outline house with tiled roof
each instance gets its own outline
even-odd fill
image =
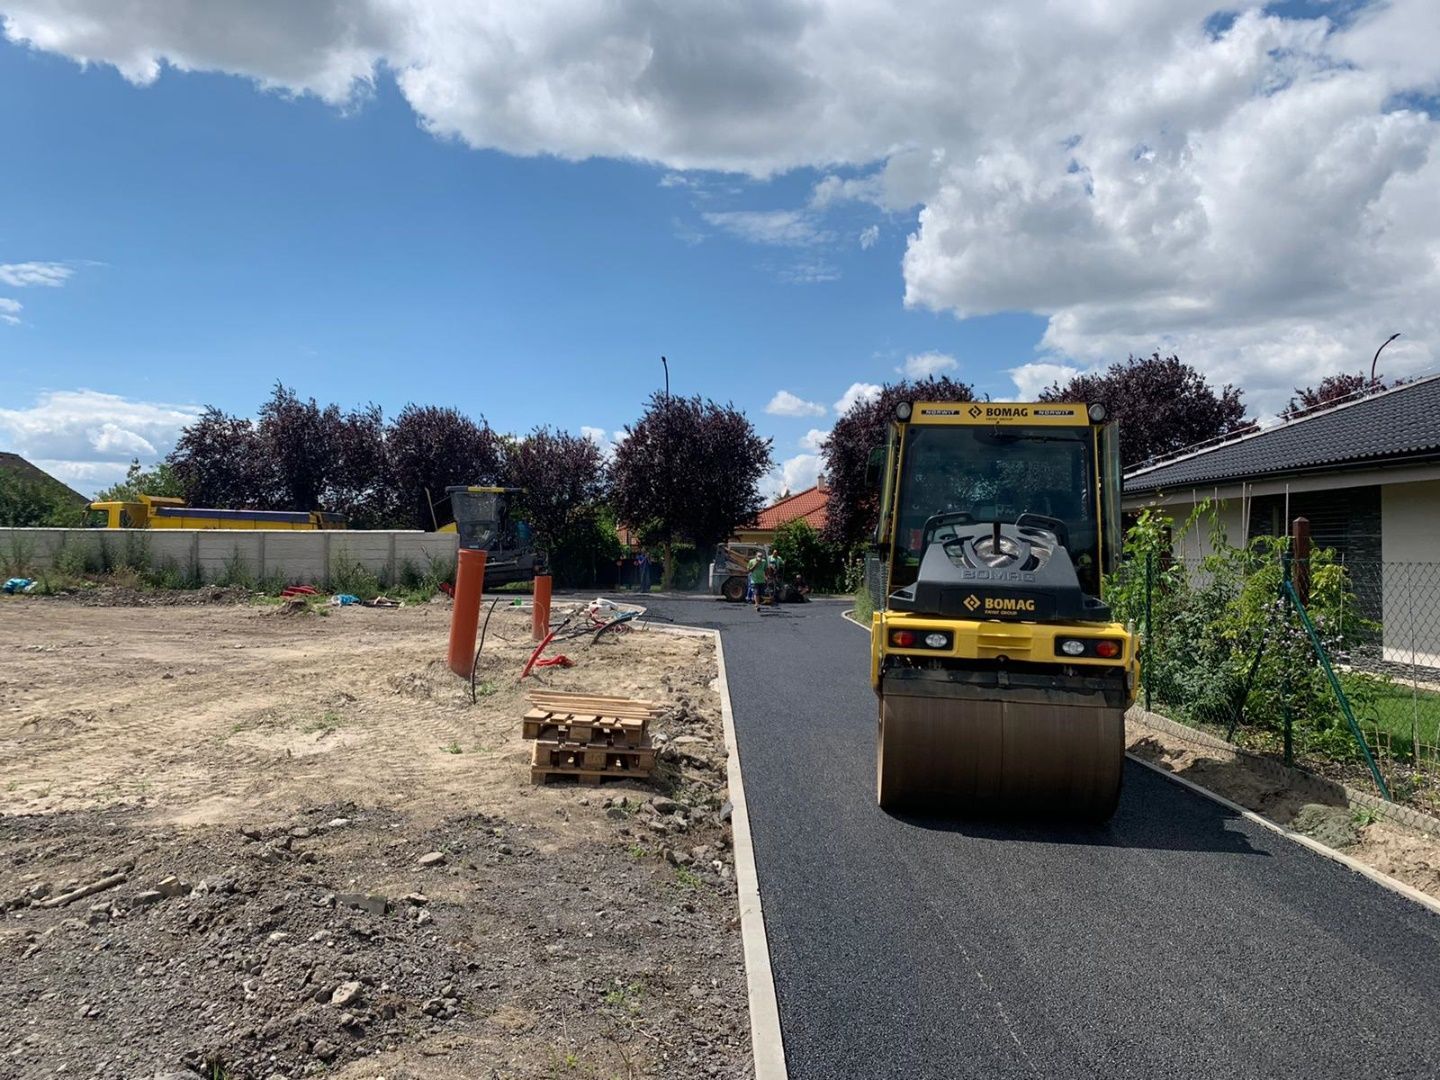
[[[785,495],[759,512],[755,521],[737,528],[734,537],[737,542],[767,544],[773,541],[776,531],[780,526],[798,519],[803,520],[819,532],[824,529],[830,492],[823,474],[815,485],[796,493]]]
[[[1310,411],[1285,422],[1130,469],[1123,478],[1123,508],[1132,513],[1159,506],[1176,522],[1207,500],[1216,512],[1219,534],[1232,546],[1266,535],[1283,535],[1300,516],[1309,520],[1313,544],[1333,550],[1349,569],[1352,586],[1370,617],[1386,626],[1386,660],[1407,659],[1421,636],[1419,663],[1440,666],[1440,374]],[[1193,559],[1205,555],[1211,529],[1191,530],[1176,539],[1176,554]],[[1410,650],[1397,650],[1390,645],[1391,630],[1415,624]]]

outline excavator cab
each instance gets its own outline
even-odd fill
[[[546,573],[544,554],[536,549],[530,525],[512,514],[513,502],[524,493],[519,487],[451,486],[445,490],[453,523],[447,527],[457,532],[459,548],[486,551],[485,586],[490,587],[509,582],[533,580],[537,573]]]
[[[875,551],[886,567],[886,589],[872,620],[872,684],[878,698],[877,789],[882,808],[923,804],[962,814],[1049,814],[1079,820],[1108,820],[1117,804],[1124,756],[1123,710],[1133,701],[1139,668],[1133,636],[1112,618],[1103,596],[1104,577],[1119,563],[1120,535],[1118,431],[1101,406],[1065,403],[901,402],[896,409],[883,469]]]

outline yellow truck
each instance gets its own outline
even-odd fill
[[[319,511],[267,511],[246,509],[234,510],[190,507],[180,498],[139,495],[136,501],[97,501],[89,504],[86,524],[91,527],[116,529],[131,528],[297,530],[346,529],[347,523],[342,515]]]

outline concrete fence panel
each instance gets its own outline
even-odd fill
[[[120,566],[171,570],[209,582],[247,580],[327,585],[338,567],[344,573],[359,567],[389,587],[407,571],[417,575],[439,572],[448,574],[453,569],[457,542],[456,534],[393,530],[359,531],[186,530],[172,529],[136,530],[5,528],[0,529],[0,562],[9,574],[32,575],[53,571],[96,572]]]

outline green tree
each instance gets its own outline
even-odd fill
[[[776,529],[772,548],[784,561],[785,575],[789,578],[797,574],[814,590],[829,592],[840,590],[844,571],[843,549],[836,543],[826,540],[820,532],[803,519],[798,518],[783,524]]]
[[[95,501],[135,502],[141,494],[158,497],[183,497],[183,489],[169,462],[159,462],[149,469],[142,467],[138,459],[133,459],[127,470],[125,479],[97,494]]]
[[[74,505],[60,499],[43,485],[0,471],[0,525],[11,527],[33,527],[69,525],[77,523],[78,513]]]

